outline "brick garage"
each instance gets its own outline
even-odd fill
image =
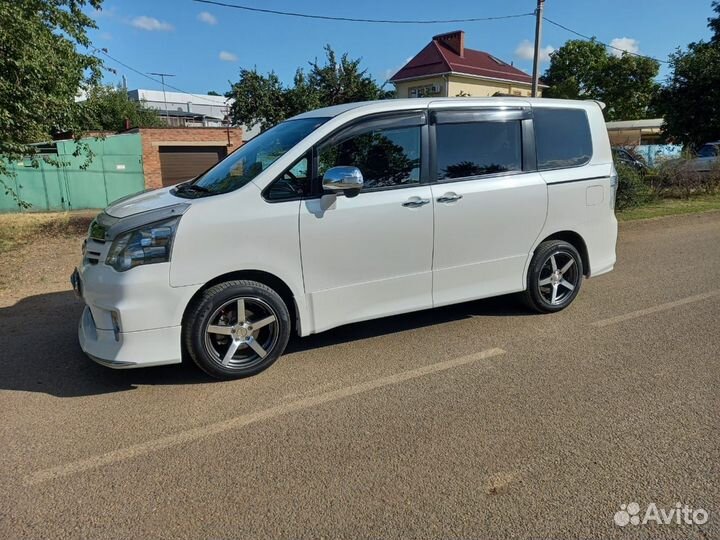
[[[145,183],[146,188],[153,189],[176,183],[181,180],[195,176],[215,162],[236,149],[243,144],[243,128],[141,128],[136,130],[141,134]]]

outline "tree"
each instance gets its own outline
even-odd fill
[[[81,126],[83,130],[120,131],[126,128],[126,121],[132,127],[158,127],[164,125],[157,112],[153,109],[146,108],[142,103],[130,100],[126,90],[110,86],[96,85],[89,90],[86,101],[81,103]]]
[[[296,72],[292,86],[288,87],[284,86],[277,75],[272,71],[267,75],[262,75],[255,69],[241,69],[239,81],[233,84],[226,96],[236,99],[231,109],[233,121],[250,126],[260,124],[263,131],[287,118],[305,111],[321,107],[351,102],[387,98],[388,94],[360,67],[360,59],[350,59],[346,52],[338,59],[332,48],[328,44],[325,48],[325,63],[321,65],[317,60],[309,62],[310,68],[308,74],[300,67]]]
[[[15,0],[0,2],[0,155],[9,160],[17,160],[29,155],[34,160],[36,153],[31,143],[49,139],[56,132],[79,132],[79,117],[75,97],[81,89],[99,80],[102,66],[101,61],[93,55],[81,52],[77,48],[91,46],[86,30],[97,27],[93,20],[82,11],[86,4],[99,10],[103,0]],[[0,175],[8,173],[5,162],[0,159]],[[12,191],[0,178],[7,192]]]
[[[716,0],[712,2],[712,8],[716,15],[715,17],[708,18],[708,26],[713,32],[713,37],[711,38],[711,42],[716,43],[720,43],[720,1]]]
[[[659,87],[655,79],[659,71],[659,63],[652,59],[624,53],[620,56],[611,55],[603,44],[596,41],[571,40],[551,54],[550,65],[543,78],[543,82],[550,87],[543,92],[544,97],[553,97],[571,99],[595,99],[606,103],[605,113],[608,120],[628,120],[646,118],[654,113],[652,106]]]
[[[352,102],[379,99],[383,94],[382,90],[371,77],[367,76],[367,71],[360,68],[361,59],[350,59],[348,53],[344,53],[339,60],[330,45],[326,45],[324,49],[326,54],[326,60],[324,65],[320,65],[316,60],[310,63],[311,68],[308,77],[308,86],[316,92],[321,106],[327,106]]]
[[[550,87],[542,91],[545,97],[551,97],[571,99],[582,99],[588,96],[595,96],[599,95],[600,74],[608,57],[606,49],[603,45],[595,41],[569,40],[562,47],[552,53],[550,64],[543,77],[543,83]]]
[[[276,74],[272,71],[265,77],[254,68],[251,70],[241,69],[239,81],[231,86],[231,90],[225,96],[235,100],[231,107],[230,114],[234,122],[244,124],[248,126],[253,126],[259,123],[263,131],[287,118],[287,106],[286,91]]]
[[[213,90],[207,92],[207,95],[212,96],[221,96],[221,94],[215,91],[211,91]]]
[[[708,26],[714,34],[709,43],[702,41],[689,44],[686,51],[679,50],[670,56],[671,73],[658,98],[658,108],[665,120],[663,128],[665,135],[676,142],[690,145],[696,148],[706,142],[720,138],[720,2],[716,1],[711,4],[716,17],[708,19]]]

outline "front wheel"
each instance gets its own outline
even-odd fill
[[[550,313],[559,311],[567,307],[575,298],[579,292],[583,277],[583,265],[581,256],[575,247],[567,242],[559,240],[553,240],[541,243],[536,250],[529,267],[527,288],[524,294],[524,300],[529,307],[541,313]]]
[[[267,368],[282,354],[288,342],[291,328],[289,312],[282,298],[273,290],[259,282],[239,280],[225,282],[209,288],[189,307],[183,326],[184,343],[193,361],[204,371],[215,378],[232,379],[254,375]]]

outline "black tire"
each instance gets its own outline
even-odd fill
[[[570,243],[559,240],[543,241],[535,251],[528,270],[527,287],[523,294],[523,301],[532,309],[541,313],[551,313],[561,311],[570,305],[580,291],[584,273],[582,258],[576,248]],[[555,268],[559,271],[572,261],[563,275],[553,272],[553,259],[555,263]]]
[[[288,309],[284,301],[274,290],[259,282],[243,280],[235,280],[218,284],[205,290],[188,308],[183,323],[183,342],[190,356],[198,367],[211,376],[220,379],[236,379],[254,375],[266,369],[276,361],[284,351],[289,340],[291,325]],[[258,328],[252,327],[254,323],[265,324]],[[242,306],[243,316],[239,315]],[[263,357],[259,351],[265,352]]]

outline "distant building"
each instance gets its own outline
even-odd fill
[[[389,79],[396,86],[396,94],[398,98],[418,97],[491,96],[498,94],[514,96],[531,96],[532,77],[508,63],[486,52],[466,48],[464,30],[438,35],[394,75]],[[540,84],[540,88],[547,87]]]
[[[226,119],[230,112],[230,108],[234,100],[223,96],[200,95],[158,90],[137,89],[128,91],[129,100],[142,102],[146,107],[158,110],[162,118],[167,120],[168,124],[175,127],[221,127],[227,123]]]
[[[664,144],[664,139],[662,133],[663,118],[657,118],[655,119],[632,120],[626,121],[611,121],[606,123],[611,143],[614,146],[626,146],[651,145]]]
[[[137,89],[128,91],[129,100],[141,102],[147,107],[158,110],[161,118],[171,127],[224,127],[229,125],[230,109],[235,99],[219,96],[174,92],[158,90]],[[250,128],[242,126],[245,141],[259,133],[259,127]]]

